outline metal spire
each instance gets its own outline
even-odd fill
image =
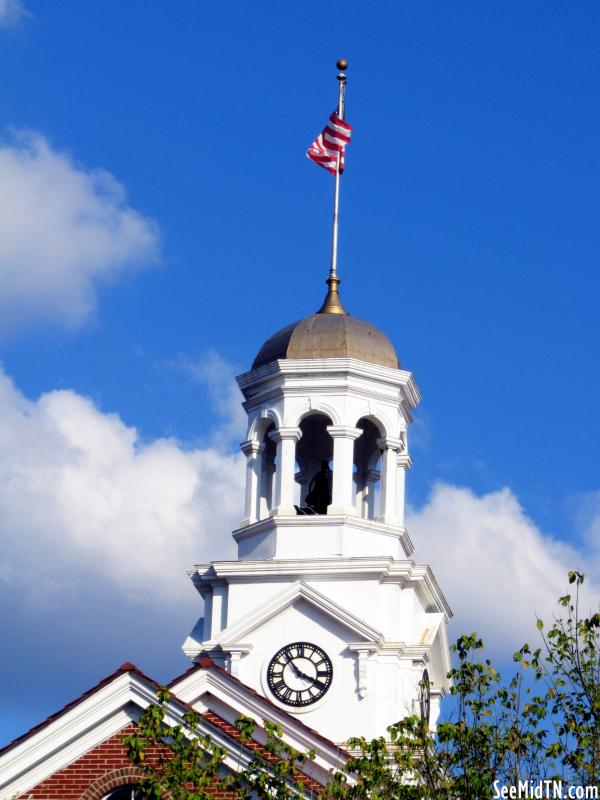
[[[341,301],[338,291],[340,280],[337,274],[338,228],[340,177],[340,163],[341,155],[338,151],[337,158],[337,164],[335,176],[334,202],[331,263],[329,275],[325,282],[330,286],[322,306],[317,313],[341,314],[349,315]],[[345,100],[345,92],[347,79],[344,71],[348,68],[348,62],[344,59],[339,59],[336,64],[339,71],[337,77],[339,89],[337,115],[340,119],[344,120]]]

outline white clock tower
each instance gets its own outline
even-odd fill
[[[239,559],[196,566],[191,577],[204,602],[204,614],[183,646],[192,661],[207,655],[253,689],[335,742],[342,743],[353,735],[380,736],[388,725],[409,714],[425,714],[433,726],[439,712],[439,703],[448,688],[449,659],[446,627],[451,611],[429,567],[412,561],[413,546],[404,524],[405,476],[411,465],[407,432],[421,395],[411,373],[401,368],[393,345],[377,327],[349,315],[340,301],[336,274],[328,277],[329,291],[320,311],[275,333],[260,349],[250,370],[238,378],[248,416],[247,438],[241,447],[247,459],[244,520],[234,533]]]

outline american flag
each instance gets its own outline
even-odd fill
[[[335,110],[330,116],[327,126],[311,145],[307,152],[308,158],[335,175],[337,167],[337,157],[340,153],[340,173],[344,172],[344,155],[345,147],[350,141],[352,128],[349,124],[338,117]]]

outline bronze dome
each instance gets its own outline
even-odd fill
[[[269,338],[260,349],[252,365],[252,370],[277,359],[330,358],[341,358],[346,357],[394,368],[399,368],[398,356],[390,340],[377,328],[368,322],[340,313],[319,313],[311,315],[282,329]]]
[[[367,322],[350,316],[344,307],[338,292],[339,278],[331,273],[326,282],[329,289],[322,306],[318,312],[290,325],[271,336],[262,346],[253,362],[252,370],[277,359],[330,358],[352,358],[388,367],[399,368],[400,366],[395,349],[390,341],[378,328]]]

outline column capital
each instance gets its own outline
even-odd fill
[[[332,438],[344,438],[354,440],[363,434],[363,429],[350,426],[338,425],[327,426],[326,430]]]
[[[400,454],[404,450],[405,446],[404,440],[400,438],[385,436],[383,436],[377,439],[377,443],[378,447],[382,450],[393,450]]]
[[[302,430],[298,427],[281,427],[268,434],[270,439],[277,443],[281,441],[290,440],[296,442],[302,437]]]
[[[406,453],[397,453],[397,466],[401,467],[407,470],[411,468],[413,463],[411,457]]]
[[[263,443],[258,440],[246,440],[240,444],[240,448],[243,454],[247,456],[254,455],[264,452],[265,447],[264,443]]]

